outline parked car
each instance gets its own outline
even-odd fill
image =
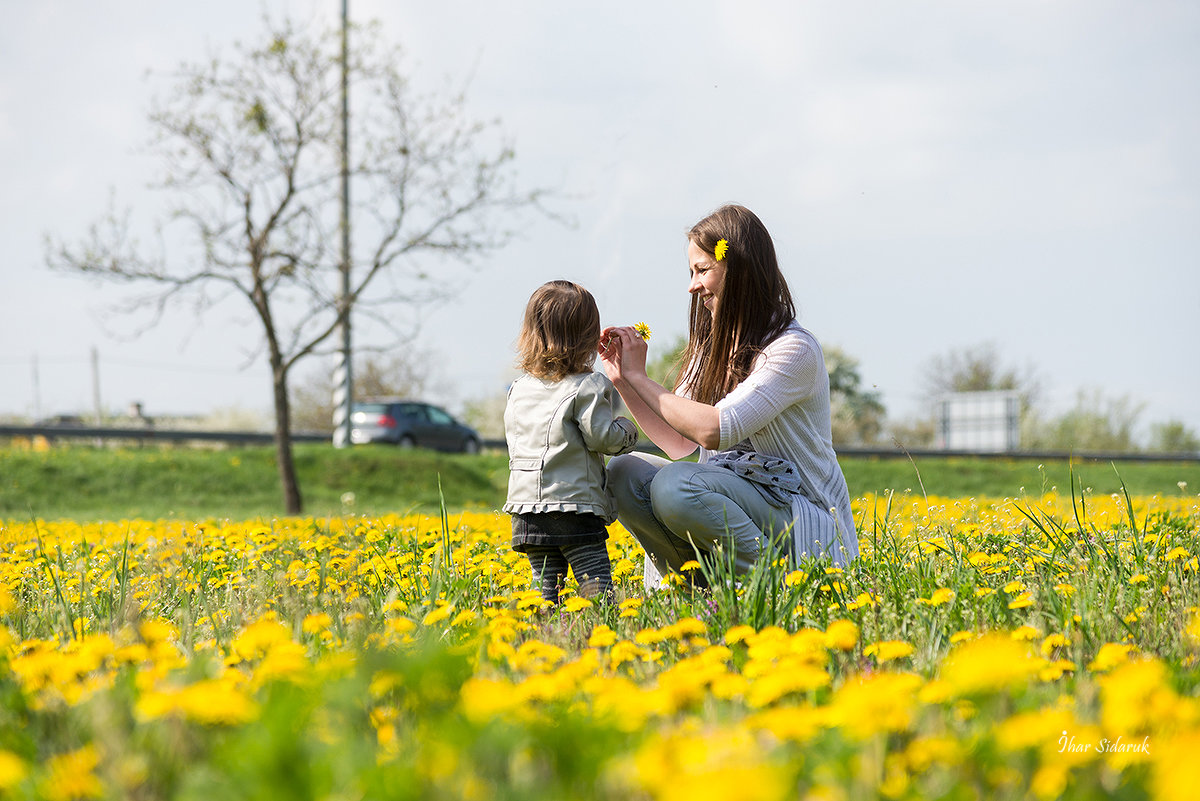
[[[355,444],[376,443],[390,443],[402,447],[421,447],[443,451],[476,453],[480,450],[481,438],[475,430],[459,422],[443,409],[427,403],[404,400],[371,400],[353,404],[351,418],[351,442]]]

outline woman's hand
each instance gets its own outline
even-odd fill
[[[646,374],[647,343],[635,332],[632,326],[621,326],[602,329],[598,351],[609,379],[615,384]]]
[[[632,326],[606,328],[602,331],[598,351],[603,361],[605,371],[643,431],[673,460],[692,454],[700,441],[713,448],[719,436],[719,416],[715,407],[703,405],[676,395],[646,375],[647,345]]]

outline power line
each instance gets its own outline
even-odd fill
[[[100,362],[106,366],[123,367],[181,372],[224,374],[237,374],[243,372],[241,368],[203,365],[132,360],[100,356]],[[91,365],[91,357],[47,357],[38,356],[24,359],[0,359],[0,367],[16,366],[26,368],[35,360],[39,366],[53,365],[66,366]]]

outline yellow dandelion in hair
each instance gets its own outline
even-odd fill
[[[717,243],[714,249],[714,256],[716,261],[720,261],[724,260],[727,254],[729,245],[726,239],[720,239]]]
[[[644,322],[637,322],[633,327],[636,334],[644,341],[648,341],[651,335],[651,331],[648,325]]]

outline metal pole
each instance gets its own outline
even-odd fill
[[[341,235],[341,297],[339,302],[341,345],[334,373],[334,431],[333,442],[336,447],[350,446],[352,393],[351,306],[351,267],[349,189],[349,108],[348,85],[348,0],[342,0],[341,59],[341,98],[342,102],[341,137],[341,172],[342,194],[340,227]]]
[[[34,420],[37,421],[42,418],[42,412],[40,390],[40,380],[38,360],[38,356],[34,352],[32,363],[33,395],[33,400]]]
[[[91,356],[93,400],[94,404],[96,425],[99,426],[103,424],[102,406],[100,386],[99,363],[98,349],[94,345],[91,349]]]

